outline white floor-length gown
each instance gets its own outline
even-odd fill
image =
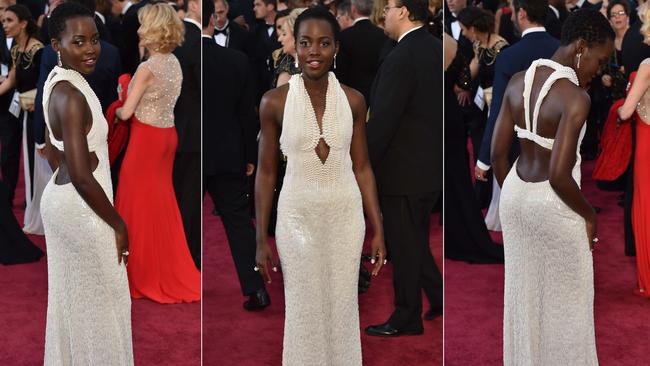
[[[44,365],[49,366],[86,365],[103,365],[126,366],[133,365],[131,326],[131,304],[125,264],[118,264],[114,230],[91,209],[71,183],[56,185],[57,170],[43,192],[41,208],[46,240],[48,263],[48,301]],[[107,137],[108,127],[98,99],[84,78],[76,71],[55,67],[49,75],[44,87],[43,108],[47,112],[52,89],[58,82],[68,81],[84,95],[92,113],[93,123],[87,137],[89,151],[96,154],[99,162],[93,174],[111,201],[113,196],[108,156]],[[48,114],[44,113],[45,120],[52,145],[61,151],[65,148],[63,142],[56,140],[51,131]]]
[[[505,260],[504,326],[504,366],[549,365],[593,366],[598,364],[595,342],[594,323],[594,292],[592,256],[588,243],[585,220],[566,205],[554,191],[548,180],[540,182],[525,182],[518,176],[516,162],[504,182],[501,193],[500,214],[503,233]],[[550,60],[541,59],[534,62],[526,73],[524,92],[525,129],[515,126],[519,138],[531,140],[542,147],[551,150],[554,140],[537,135],[537,118],[542,101],[555,81],[561,79],[568,79],[578,86],[578,80],[574,70]],[[533,79],[538,66],[547,66],[555,70],[542,87],[535,105],[531,125],[529,107]],[[579,184],[581,179],[579,146],[586,130],[583,125],[577,146],[576,161],[572,171],[573,178]]]
[[[280,142],[282,151],[287,157],[287,168],[279,200],[276,233],[277,246],[282,266],[286,306],[283,355],[283,366],[358,366],[362,364],[358,302],[358,272],[365,229],[361,193],[353,173],[350,147],[353,129],[352,111],[346,96],[333,73],[329,73],[325,110],[322,120],[322,134],[319,128],[313,108],[301,75],[292,76],[286,101]],[[321,138],[331,148],[324,164],[315,150]]]

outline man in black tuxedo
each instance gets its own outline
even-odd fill
[[[569,12],[566,8],[564,0],[548,0],[549,5],[549,9],[544,25],[548,33],[552,36],[557,39],[561,39],[561,32],[564,22],[568,16]]]
[[[214,4],[215,8],[216,20],[214,34],[214,38],[217,44],[223,47],[234,49],[243,52],[250,58],[255,57],[255,43],[252,34],[235,22],[228,19],[229,6],[227,0],[215,0]]]
[[[372,24],[369,18],[373,9],[373,0],[352,0],[350,10],[354,25],[340,33],[339,51],[336,57],[336,67],[335,72],[340,82],[361,92],[368,104],[370,100],[370,89],[378,69],[380,53],[388,39],[380,28]]]
[[[281,47],[277,39],[277,35],[275,31],[275,18],[277,13],[276,8],[277,4],[276,0],[255,0],[253,6],[255,16],[258,21],[257,25],[254,30],[254,36],[256,45],[255,68],[257,84],[257,91],[256,100],[261,100],[262,95],[270,89],[273,72],[272,67],[273,65],[272,52]]]
[[[200,111],[201,85],[201,3],[197,0],[188,0],[183,3],[186,16],[183,22],[185,29],[185,38],[183,44],[174,50],[174,55],[178,58],[183,74],[183,80],[180,94],[175,107],[175,125],[178,136],[178,143],[174,165],[173,176],[174,187],[190,252],[197,268],[201,265],[201,173],[201,115]]]
[[[207,191],[218,208],[226,233],[243,294],[250,297],[244,304],[244,308],[248,311],[262,309],[271,303],[260,274],[253,269],[256,265],[256,237],[250,214],[250,201],[247,196],[247,179],[255,170],[257,122],[254,110],[254,91],[250,69],[245,55],[238,51],[218,46],[213,39],[214,25],[213,14],[215,6],[212,0],[203,0],[203,93],[203,158],[204,192]]]
[[[119,53],[116,47],[100,39],[101,51],[98,58],[95,70],[90,75],[83,75],[94,92],[97,96],[104,110],[114,101],[118,99],[117,88],[118,78],[121,73],[121,65]],[[57,63],[57,55],[51,45],[47,45],[43,49],[37,84],[37,93],[35,99],[35,107],[33,120],[34,132],[34,137],[39,154],[45,154],[45,125],[42,104],[43,90],[44,84],[50,72]],[[115,188],[116,182],[114,178],[113,183]]]
[[[121,48],[122,68],[125,72],[134,75],[140,62],[139,39],[137,32],[140,26],[138,18],[138,11],[146,5],[152,2],[152,0],[141,0],[141,1],[130,6],[124,15],[122,22],[123,37],[122,42],[123,47]]]
[[[2,180],[8,189],[10,205],[12,204],[19,176],[20,150],[22,142],[22,123],[13,115],[8,110],[15,90],[10,90],[0,97],[0,171],[2,175]],[[7,77],[12,62],[9,48],[4,30],[0,27],[0,64],[2,64],[2,76]],[[7,0],[0,0],[0,18],[2,17],[6,8],[12,4]]]
[[[475,169],[476,180],[487,181],[487,171],[491,168],[491,146],[494,127],[499,114],[503,98],[508,82],[514,74],[527,69],[533,61],[542,58],[550,58],[560,45],[559,41],[548,34],[543,26],[549,9],[547,0],[513,0],[511,7],[513,8],[512,15],[513,23],[522,35],[521,40],[500,52],[496,60],[493,87],[493,95],[490,107],[490,114],[488,118],[480,149],[478,160]]]
[[[432,306],[425,316],[429,319],[442,314],[443,282],[430,250],[429,233],[432,210],[442,191],[443,160],[443,106],[442,102],[443,66],[442,43],[428,32],[424,26],[428,13],[428,0],[389,0],[385,9],[385,29],[390,38],[398,42],[381,65],[371,90],[370,118],[367,127],[367,134],[369,154],[377,182],[387,248],[393,264],[393,278],[395,310],[387,322],[366,328],[366,333],[375,336],[397,336],[405,334],[419,334],[423,333],[422,314],[422,289]]]

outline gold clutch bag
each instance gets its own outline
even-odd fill
[[[33,89],[19,94],[19,99],[20,105],[23,110],[28,110],[33,108],[35,103],[35,99],[37,91],[37,89]]]

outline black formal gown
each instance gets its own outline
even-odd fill
[[[8,202],[9,196],[9,190],[3,181],[0,180],[0,263],[5,265],[27,263],[38,261],[43,256],[43,252],[29,240],[22,230],[12,211],[11,207]]]
[[[444,219],[445,232],[444,251],[446,259],[466,261],[472,263],[503,263],[504,259],[503,247],[493,243],[490,237],[484,221],[478,201],[473,193],[473,187],[469,170],[469,158],[466,146],[466,135],[458,109],[459,109],[453,90],[453,86],[458,80],[467,78],[468,71],[466,62],[459,52],[445,73],[445,186],[444,193],[446,209]]]

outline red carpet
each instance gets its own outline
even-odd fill
[[[47,300],[47,265],[45,256],[37,263],[22,265],[0,266],[0,365],[23,366],[43,365]],[[162,305],[146,300],[132,300],[132,324],[135,365],[167,365],[171,366],[200,365],[200,303],[169,305]],[[24,202],[24,184],[19,181],[16,204]],[[45,251],[45,242],[43,236],[30,236],[31,240]],[[24,209],[15,210],[21,224]]]
[[[211,214],[213,205],[207,202],[204,206],[203,244],[204,295],[203,318],[203,355],[204,365],[235,366],[276,366],[281,364],[284,312],[282,277],[278,274],[273,274],[272,283],[266,287],[271,297],[272,305],[261,312],[249,313],[242,308],[243,301],[232,258],[220,220]],[[362,345],[364,364],[376,366],[387,365],[442,365],[442,317],[431,321],[425,321],[425,335],[394,338],[378,338],[366,336],[362,330]],[[362,329],[369,325],[384,322],[393,310],[392,274],[390,263],[373,282],[368,292],[360,296],[360,321]],[[431,247],[439,267],[442,254],[442,229],[437,223],[439,218],[435,214],[432,218]]]
[[[591,177],[594,162],[586,162],[583,166],[583,189],[589,201],[602,209],[598,217],[598,234],[600,241],[594,253],[596,342],[600,365],[647,365],[647,340],[650,333],[650,323],[647,319],[650,312],[650,302],[632,294],[636,281],[636,263],[634,257],[626,257],[623,252],[623,209],[617,205],[618,192],[605,192],[597,189]],[[503,276],[503,265],[471,265],[445,259],[445,366],[481,365],[502,365]]]

